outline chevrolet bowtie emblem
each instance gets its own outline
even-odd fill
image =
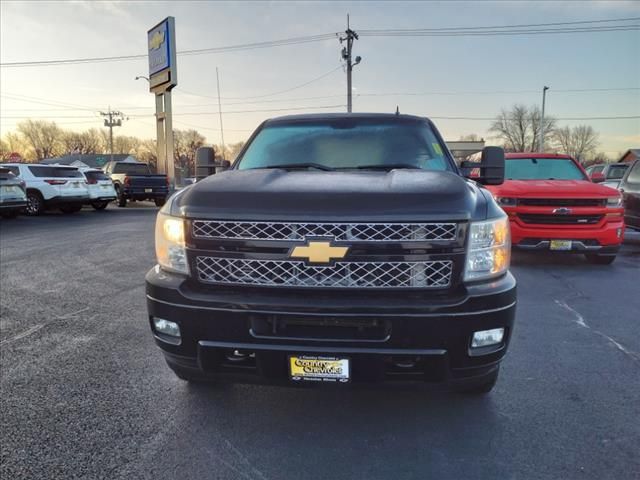
[[[292,258],[302,258],[311,263],[329,263],[334,259],[340,259],[344,258],[349,250],[349,247],[332,246],[331,241],[308,241],[307,245],[303,246],[297,246],[291,250],[289,256]]]
[[[149,50],[156,50],[160,48],[160,46],[164,43],[165,39],[165,35],[164,31],[156,31],[152,36],[150,40],[149,41]]]

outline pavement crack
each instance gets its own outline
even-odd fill
[[[611,337],[600,331],[594,329],[587,324],[583,316],[577,311],[571,307],[565,302],[560,300],[554,299],[554,302],[561,308],[571,313],[574,317],[572,320],[578,325],[589,330],[595,334],[604,338],[617,349],[633,360],[635,362],[640,363],[640,355],[628,349]]]

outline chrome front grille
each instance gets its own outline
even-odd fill
[[[457,223],[299,223],[242,221],[222,221],[194,220],[192,226],[193,236],[197,238],[251,240],[299,241],[314,237],[332,237],[338,241],[363,242],[382,242],[437,241],[455,241],[457,237]]]
[[[197,256],[195,260],[198,279],[204,283],[263,286],[346,288],[437,288],[448,287],[451,282],[453,265],[451,260],[414,262],[338,262],[329,266],[310,266],[301,261],[244,259],[204,256]]]

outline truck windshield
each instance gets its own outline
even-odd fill
[[[571,159],[566,158],[523,158],[511,159],[507,158],[505,162],[505,179],[514,180],[586,180],[586,178],[580,169]]]
[[[147,175],[151,173],[147,164],[139,163],[131,163],[121,162],[114,165],[113,173],[119,174],[136,175]]]
[[[308,168],[320,170],[359,169],[411,168],[431,170],[454,170],[445,153],[446,148],[438,139],[427,122],[415,120],[381,119],[360,119],[347,118],[308,122],[274,123],[263,128],[255,137],[237,163],[239,170],[266,168]]]

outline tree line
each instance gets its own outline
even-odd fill
[[[55,122],[26,120],[18,124],[15,132],[8,132],[0,141],[0,159],[13,152],[17,152],[28,162],[38,162],[44,159],[69,154],[110,154],[108,130],[94,128],[79,132],[62,129]],[[489,130],[508,152],[529,152],[538,150],[541,122],[541,113],[539,108],[516,104],[508,109],[502,109],[491,124]],[[599,143],[599,134],[589,125],[559,126],[557,120],[551,116],[544,116],[544,143],[546,152],[569,154],[585,164],[610,161],[606,154],[598,151]],[[206,144],[206,138],[196,130],[174,130],[174,155],[176,167],[180,169],[184,176],[193,175],[196,148]],[[156,141],[152,139],[143,139],[133,136],[115,135],[113,141],[113,153],[129,154],[153,166],[157,165]],[[224,146],[214,145],[216,156],[233,160],[241,149],[244,141]],[[462,138],[476,138],[477,134]]]
[[[53,121],[26,120],[18,124],[15,132],[8,132],[0,140],[0,158],[5,158],[12,153],[17,153],[27,162],[39,162],[45,159],[66,155],[81,154],[110,154],[109,130],[92,128],[81,132],[63,129]],[[206,138],[196,130],[189,130],[174,130],[174,157],[176,167],[180,169],[185,177],[194,174],[195,151],[206,143]],[[156,139],[143,139],[134,136],[114,135],[113,142],[113,154],[130,154],[140,161],[148,163],[154,168],[157,164]],[[238,142],[224,146],[214,145],[217,156],[233,160],[245,142]]]
[[[589,125],[566,126],[562,127],[558,125],[558,121],[553,116],[545,116],[543,133],[544,139],[544,151],[548,153],[560,153],[570,155],[585,165],[611,161],[604,152],[599,152],[599,134]],[[495,135],[502,143],[507,152],[530,152],[539,150],[541,119],[541,112],[539,108],[516,104],[509,109],[502,109],[491,125],[489,131]]]

